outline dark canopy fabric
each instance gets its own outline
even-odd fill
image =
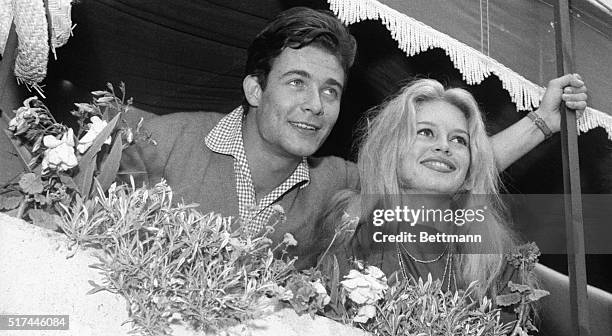
[[[58,76],[68,80],[78,87],[90,89],[106,81],[125,81],[136,100],[144,109],[158,113],[191,110],[205,110],[228,111],[240,97],[240,86],[247,47],[250,41],[272,16],[284,9],[298,5],[322,8],[329,8],[325,1],[291,1],[285,0],[249,1],[218,1],[196,2],[185,0],[171,1],[87,0],[73,6],[73,20],[77,25],[69,44],[58,51],[59,62],[51,62],[49,87]],[[544,86],[549,79],[555,77],[555,42],[553,24],[553,6],[543,1],[528,1],[414,0],[409,1],[383,0],[382,2],[488,55],[532,81]],[[586,0],[573,1],[572,27],[576,69],[589,83],[591,106],[605,112],[612,110],[612,58],[612,22],[592,8]]]
[[[86,90],[101,86],[107,81],[115,82],[124,81],[139,107],[157,113],[194,110],[227,111],[240,102],[243,69],[246,58],[246,48],[255,35],[271,17],[288,6],[279,1],[218,1],[196,2],[183,0],[169,1],[98,0],[81,2],[73,7],[73,21],[78,24],[68,45],[58,51],[59,62],[51,64],[48,86],[53,86],[52,79],[68,80],[77,87]]]

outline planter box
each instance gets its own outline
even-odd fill
[[[91,255],[92,250],[80,251],[70,259],[65,258],[71,253],[67,248],[68,241],[65,236],[30,224],[21,220],[0,213],[0,295],[0,314],[14,314],[31,315],[36,314],[69,315],[69,331],[0,331],[0,335],[38,336],[43,335],[127,335],[130,330],[130,324],[120,325],[128,319],[126,302],[122,296],[103,291],[90,295],[85,295],[92,287],[87,281],[102,283],[102,277],[97,270],[87,266],[97,262],[96,258]],[[363,331],[343,325],[322,317],[311,318],[307,315],[299,316],[290,308],[278,308],[265,318],[232,328],[227,333],[241,335],[296,335],[367,335]],[[173,335],[202,335],[179,325],[175,325]]]

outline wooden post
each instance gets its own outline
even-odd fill
[[[561,110],[561,127],[562,155],[564,182],[564,205],[569,276],[570,280],[570,306],[573,330],[573,335],[580,336],[590,335],[588,313],[588,306],[584,238],[578,149],[575,111],[567,109],[564,105]],[[574,64],[569,15],[569,0],[558,0],[555,10],[555,26],[556,40],[557,72],[559,76],[573,72]]]

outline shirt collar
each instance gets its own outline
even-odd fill
[[[242,122],[245,116],[243,107],[239,106],[230,113],[221,119],[218,123],[205,138],[205,144],[213,151],[221,154],[230,155],[237,159],[239,152],[244,153],[244,146],[242,136]],[[303,182],[299,187],[302,188],[308,185],[310,181],[309,176],[309,167],[307,157],[304,156],[289,179],[293,180],[296,184]]]

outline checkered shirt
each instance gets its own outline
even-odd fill
[[[300,183],[299,189],[307,186],[309,182],[309,169],[306,157],[303,158],[294,171],[285,181],[257,203],[252,177],[245,153],[242,132],[242,123],[244,116],[242,105],[224,117],[218,123],[205,139],[205,143],[211,150],[221,154],[234,156],[234,170],[236,178],[236,189],[238,198],[240,219],[245,226],[247,234],[254,235],[260,232],[274,213],[284,211],[279,206],[274,204],[281,196]]]

